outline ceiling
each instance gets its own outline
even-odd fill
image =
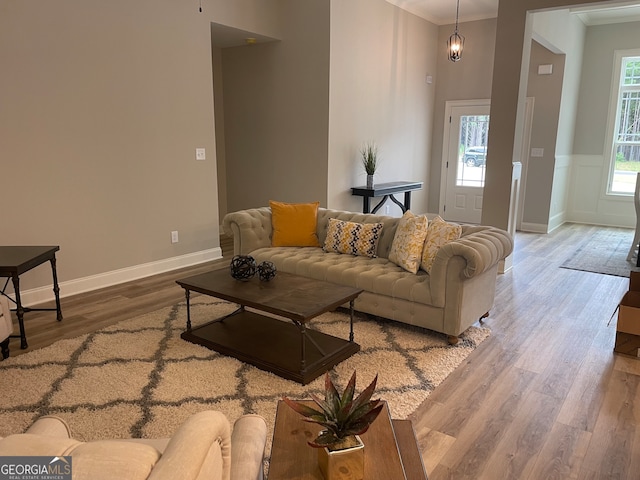
[[[636,21],[640,21],[640,0],[607,3],[607,8],[595,6],[576,8],[571,8],[570,11],[575,14],[587,25],[595,25]],[[437,25],[446,25],[455,23],[456,11],[456,0],[386,0],[386,1],[425,19]],[[251,39],[255,43],[263,43],[272,41],[276,39],[263,36],[218,24],[211,23],[213,45],[222,48],[234,46],[248,45],[247,39]],[[498,10],[498,0],[460,0],[459,22],[463,22],[495,18]],[[519,1],[517,0],[503,0],[507,1]]]
[[[594,25],[608,23],[617,23],[633,21],[640,21],[640,5],[637,0],[633,2],[626,1],[615,3],[613,7],[609,1],[606,8],[595,6],[571,9],[571,13],[576,13],[586,25]],[[456,12],[456,0],[386,0],[386,1],[423,18],[437,25],[455,24]],[[496,17],[498,9],[498,0],[460,0],[459,21],[463,22],[479,20]],[[508,1],[518,1],[516,0],[504,0]]]
[[[456,0],[386,0],[386,1],[425,19],[437,25],[451,24],[455,23],[456,11]],[[460,9],[459,22],[479,20],[496,17],[498,9],[498,0],[460,0]]]

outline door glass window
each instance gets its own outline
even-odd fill
[[[489,124],[489,115],[464,115],[460,117],[460,126],[458,156],[456,182],[456,186],[480,187],[484,187],[485,177],[487,144]]]

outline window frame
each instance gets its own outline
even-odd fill
[[[605,142],[605,165],[608,165],[608,173],[606,182],[605,193],[607,196],[620,197],[627,197],[635,195],[633,191],[629,192],[615,191],[612,189],[615,172],[617,145],[617,135],[619,127],[620,112],[622,101],[622,92],[631,90],[621,85],[623,60],[627,58],[640,57],[640,48],[620,50],[614,50],[613,72],[611,87],[611,93],[609,105],[608,127]],[[640,89],[640,85],[633,88],[633,90]]]

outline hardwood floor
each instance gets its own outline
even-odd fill
[[[640,360],[613,354],[616,317],[609,323],[620,299],[628,287],[629,279],[557,268],[596,227],[581,225],[566,225],[548,235],[517,233],[514,269],[498,278],[495,307],[486,321],[493,333],[469,358],[467,363],[447,378],[415,413],[413,419],[430,480],[451,479],[640,479],[640,428]]]
[[[514,268],[498,278],[495,307],[484,323],[492,329],[492,335],[471,354],[466,362],[444,381],[411,416],[430,480],[451,479],[640,479],[640,360],[613,354],[616,306],[629,285],[626,278],[562,269],[558,266],[598,227],[568,224],[547,235],[517,233]],[[216,268],[226,268],[231,255],[227,246],[223,260],[63,299],[64,320],[58,323],[50,312],[31,312],[27,317],[28,351],[183,300],[185,295],[174,279]],[[11,355],[21,355],[18,339],[11,339]]]

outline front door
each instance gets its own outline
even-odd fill
[[[489,124],[489,100],[470,102],[447,102],[447,110],[445,130],[445,142],[443,146],[443,163],[444,173],[443,177],[444,195],[441,211],[444,219],[455,222],[479,224],[481,220],[483,192],[485,177],[487,144]]]

